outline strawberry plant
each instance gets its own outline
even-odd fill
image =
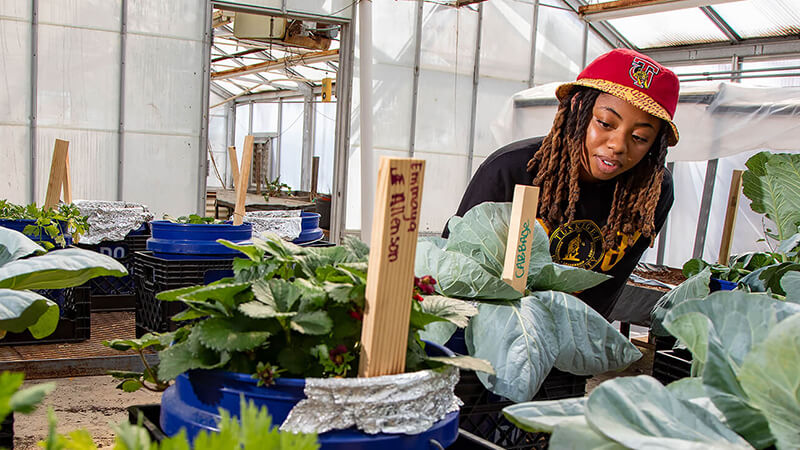
[[[89,228],[87,216],[81,215],[80,210],[74,204],[61,204],[55,209],[39,207],[34,203],[24,206],[17,205],[4,200],[0,200],[0,219],[15,220],[34,220],[34,223],[25,227],[23,233],[33,238],[47,250],[54,248],[54,244],[46,240],[51,239],[60,247],[66,247],[65,233],[72,236],[73,240],[78,241],[81,235],[85,234]]]

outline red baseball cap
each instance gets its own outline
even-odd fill
[[[557,98],[561,99],[567,96],[573,86],[585,86],[594,88],[625,100],[644,111],[669,123],[670,127],[669,146],[677,144],[679,137],[678,130],[672,120],[675,112],[679,96],[679,81],[674,73],[649,57],[630,49],[615,49],[600,56],[590,63],[578,76],[576,81],[559,86],[556,91]]]

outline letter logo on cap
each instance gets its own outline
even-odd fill
[[[653,77],[661,70],[656,66],[647,61],[637,57],[634,57],[633,61],[629,70],[629,74],[635,85],[641,88],[646,89],[650,87]]]

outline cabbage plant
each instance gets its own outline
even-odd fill
[[[792,273],[783,278],[782,285],[787,294],[785,301],[766,294],[740,291],[720,291],[701,299],[686,300],[676,305],[664,318],[664,328],[684,342],[693,355],[693,377],[681,379],[663,387],[655,379],[645,376],[618,378],[602,383],[586,398],[559,401],[522,403],[505,408],[504,413],[513,422],[525,430],[551,433],[550,448],[554,450],[566,448],[661,448],[665,449],[750,448],[767,448],[774,444],[777,449],[797,448],[800,437],[800,306],[800,274]]]
[[[0,339],[8,332],[20,333],[28,329],[34,338],[46,337],[54,331],[58,323],[59,309],[56,303],[33,291],[37,289],[59,289],[82,285],[91,278],[102,276],[124,276],[128,274],[124,266],[112,258],[95,252],[76,248],[55,250],[48,253],[40,246],[23,234],[16,231],[0,227]]]
[[[517,291],[501,279],[512,204],[487,202],[474,207],[461,218],[453,216],[449,223],[450,238],[421,239],[417,247],[414,273],[418,276],[432,275],[438,282],[436,288],[443,295],[476,302],[479,313],[471,319],[464,333],[469,355],[489,361],[496,370],[496,374],[478,373],[480,381],[490,391],[516,402],[532,400],[552,367],[577,375],[591,375],[624,368],[641,357],[639,350],[599,314],[578,298],[571,294],[594,286],[608,279],[607,275],[554,263],[549,253],[549,240],[543,228],[537,223],[534,229],[529,275],[525,295]],[[426,328],[423,338],[442,344],[456,331],[454,325],[436,323]]]

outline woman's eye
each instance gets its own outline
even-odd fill
[[[603,128],[609,128],[610,126],[610,124],[599,119],[596,119],[597,123]]]
[[[633,134],[633,138],[636,142],[641,143],[647,143],[648,141],[648,139],[640,136],[634,135]]]

